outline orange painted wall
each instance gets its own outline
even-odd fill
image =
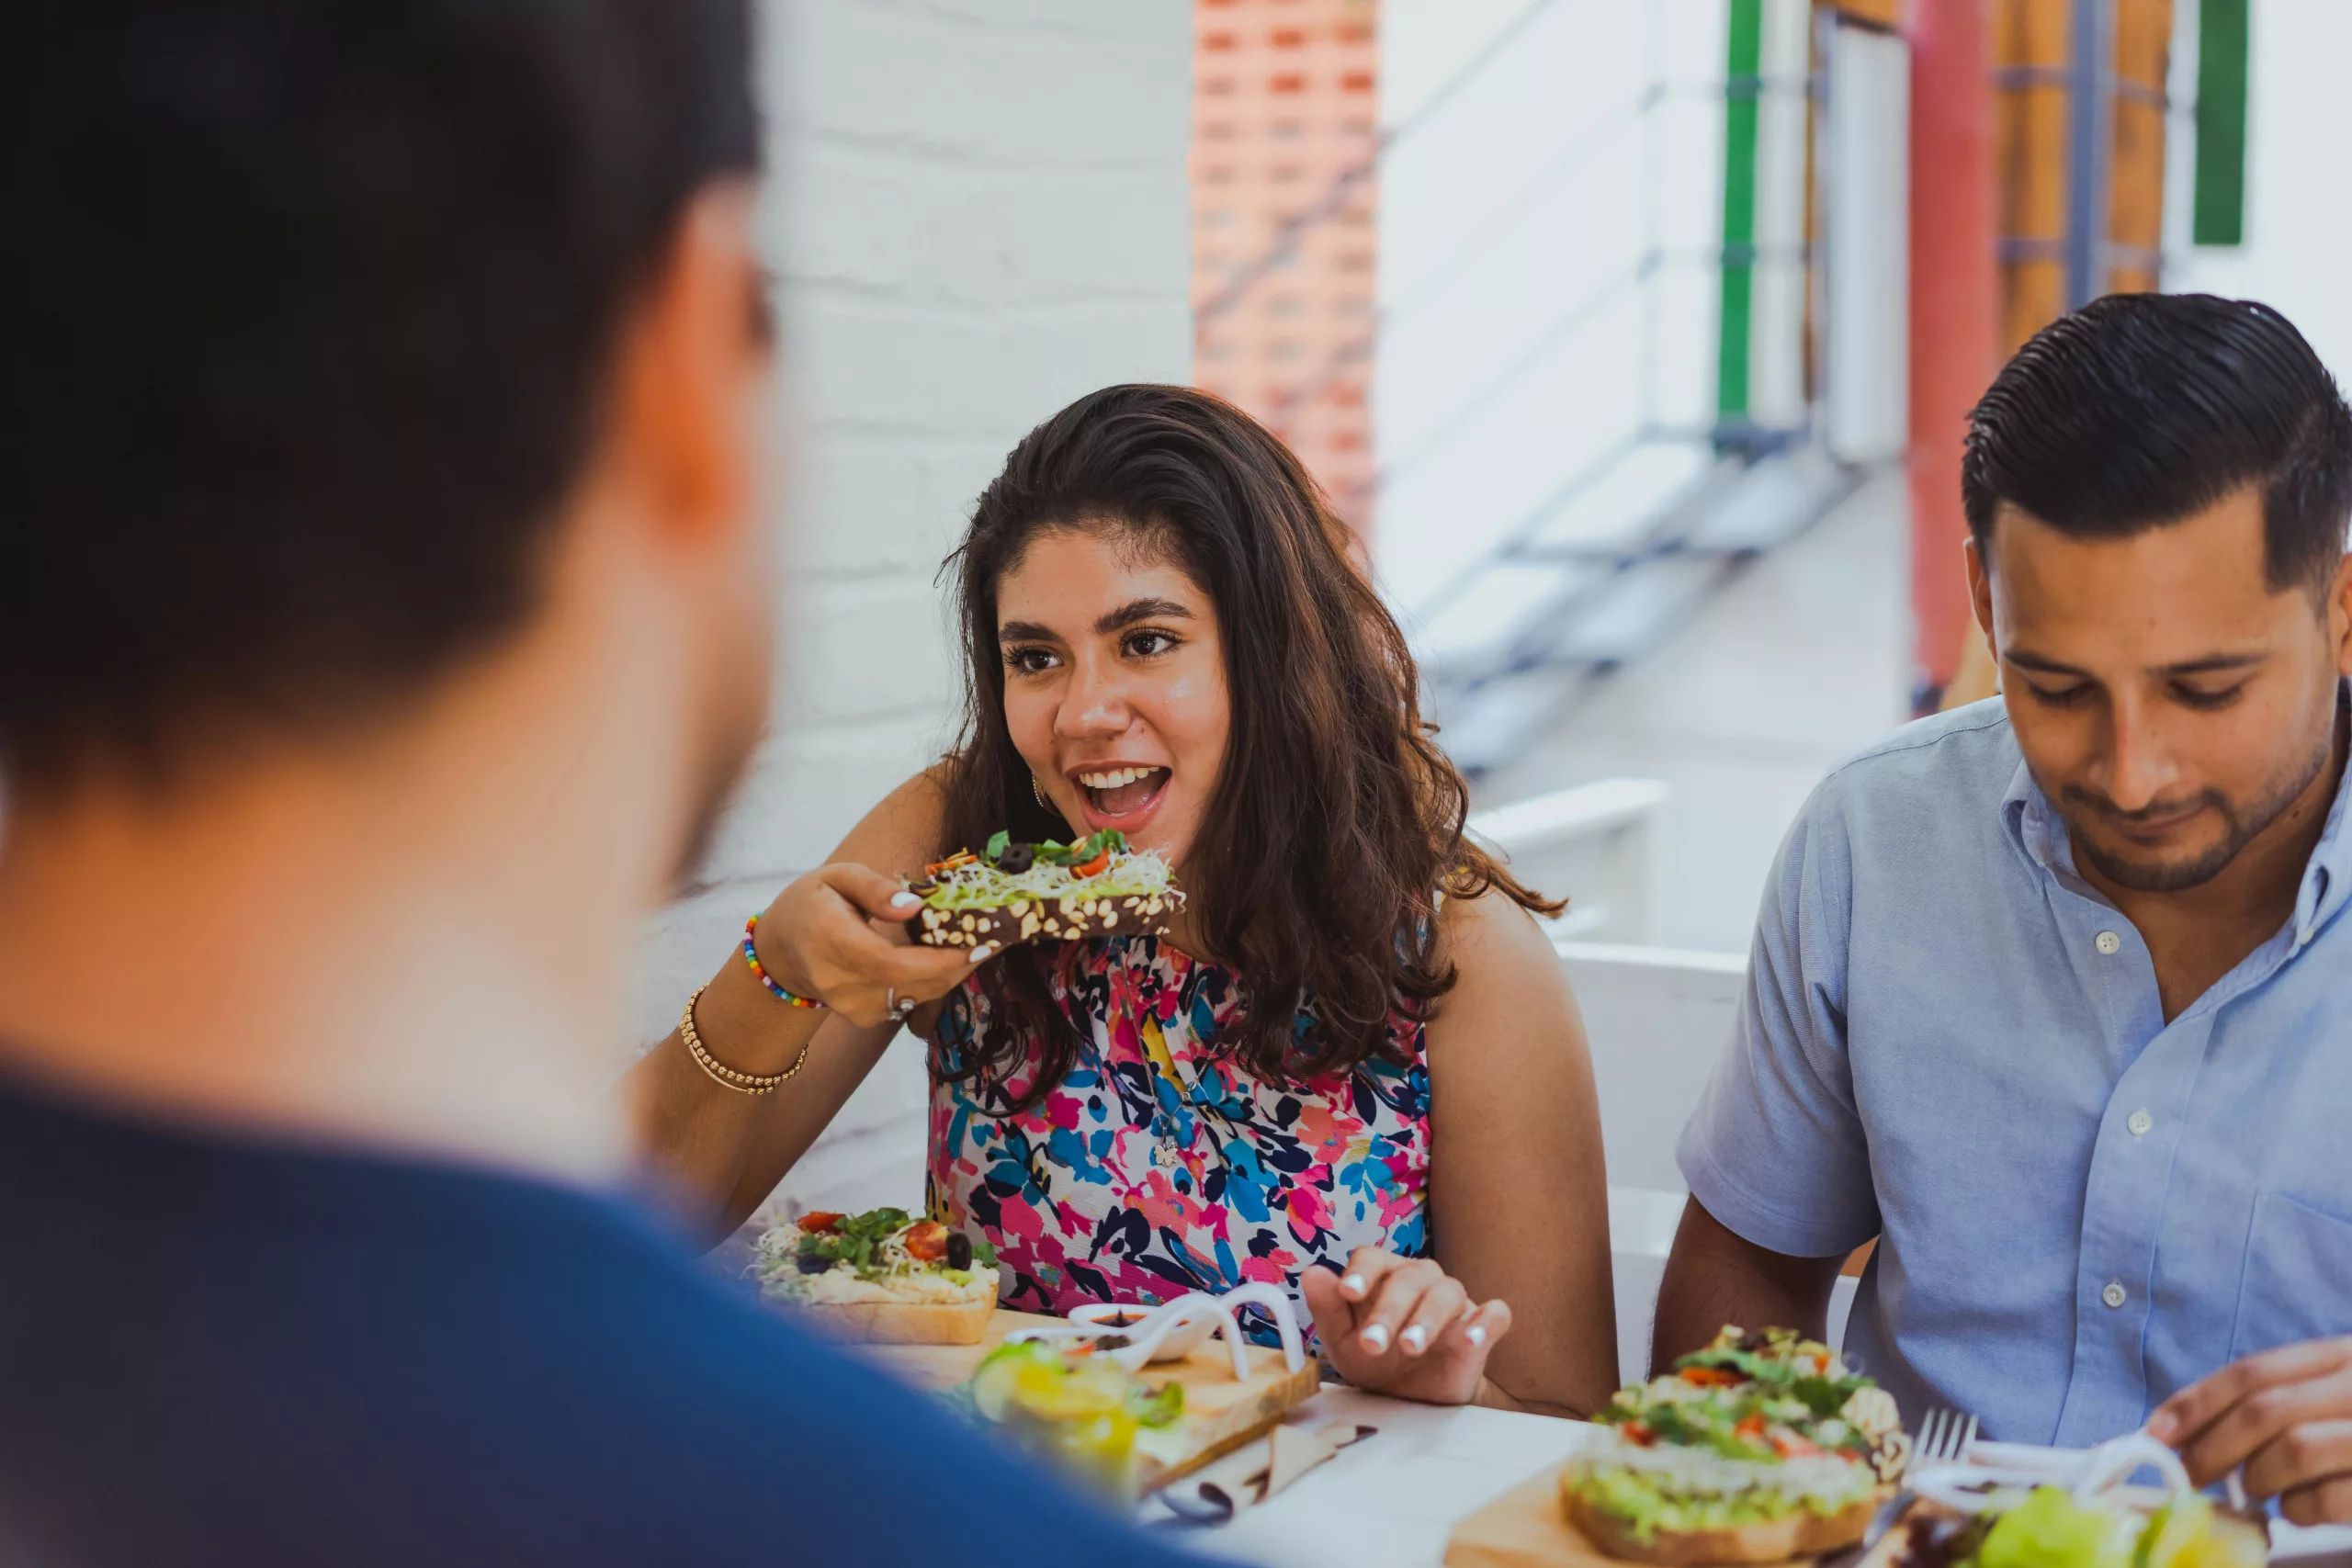
[[[1377,0],[1195,0],[1196,51],[1192,166],[1195,382],[1261,418],[1298,453],[1361,536],[1370,532],[1376,469],[1369,398],[1376,321]]]

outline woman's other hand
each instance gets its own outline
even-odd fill
[[[785,988],[822,1002],[855,1024],[870,1026],[899,1020],[915,1005],[935,999],[952,990],[976,965],[999,951],[992,943],[967,950],[924,947],[910,942],[902,923],[921,902],[896,880],[860,864],[842,863],[824,866],[796,880],[778,896],[758,923],[756,937],[761,963]]]
[[[1479,1398],[1487,1355],[1511,1325],[1510,1308],[1500,1299],[1474,1304],[1464,1288],[1434,1262],[1367,1247],[1353,1251],[1341,1273],[1312,1266],[1302,1275],[1301,1287],[1327,1357],[1348,1382],[1369,1391],[1434,1404],[1468,1404]]]

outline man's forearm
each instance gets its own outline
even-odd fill
[[[1718,1223],[1694,1199],[1688,1203],[1662,1282],[1653,1329],[1651,1360],[1654,1372],[1666,1369],[1679,1356],[1706,1344],[1727,1324],[1747,1328],[1790,1327],[1817,1340],[1826,1334],[1827,1305],[1838,1271],[1838,1258],[1794,1258],[1754,1246]]]

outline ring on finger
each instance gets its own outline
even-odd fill
[[[896,997],[895,987],[889,987],[886,992],[886,1003],[889,1017],[895,1021],[904,1021],[914,1010],[917,1004],[912,998],[900,999]]]

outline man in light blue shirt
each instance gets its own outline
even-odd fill
[[[2267,308],[2196,296],[2106,299],[2047,328],[2005,370],[1973,415],[1964,475],[1975,612],[2000,664],[2005,695],[1908,727],[1830,774],[1792,827],[1765,897],[1736,1032],[1679,1149],[1692,1195],[1660,1298],[1656,1350],[1663,1361],[1731,1322],[1819,1328],[1840,1260],[1874,1236],[1845,1343],[1915,1416],[1938,1404],[1977,1413],[1988,1436],[2076,1446],[2153,1424],[2206,1479],[2244,1464],[2247,1484],[2298,1519],[2352,1518],[2352,918],[2345,677],[2352,672],[2352,412],[2301,335]]]

